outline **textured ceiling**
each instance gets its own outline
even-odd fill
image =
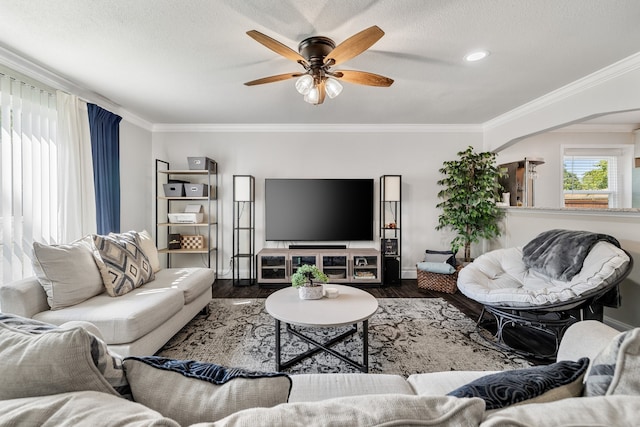
[[[194,0],[190,1],[166,0],[0,0],[0,46],[78,85],[100,95],[150,123],[180,124],[303,123],[480,124],[640,51],[640,0],[369,0],[330,1],[326,0]],[[249,87],[242,85],[245,81],[303,69],[298,64],[282,58],[247,36],[246,31],[256,29],[296,50],[299,41],[311,35],[325,35],[338,43],[370,25],[378,25],[387,34],[364,53],[336,68],[368,71],[390,77],[396,81],[389,89],[346,84],[341,95],[318,106],[307,105],[294,88],[294,80]],[[461,59],[467,52],[481,47],[492,53],[485,61],[466,63]]]

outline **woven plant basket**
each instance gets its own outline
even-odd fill
[[[461,270],[462,266],[458,265],[455,272],[452,274],[442,274],[434,273],[417,269],[417,281],[419,289],[420,288],[452,294],[457,291],[457,282],[458,272]]]

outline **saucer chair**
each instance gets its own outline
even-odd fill
[[[491,314],[496,324],[496,333],[490,340],[499,347],[522,355],[545,359],[555,359],[560,341],[567,328],[576,321],[588,319],[602,321],[604,306],[620,307],[619,285],[628,275],[632,269],[633,259],[612,236],[584,231],[552,230],[542,233],[524,246],[500,249],[488,252],[477,258],[459,272],[457,286],[462,294],[484,305],[477,323],[478,328],[486,322],[485,314]],[[548,334],[552,340],[552,349],[524,349],[513,346],[504,341],[506,327],[524,327]]]

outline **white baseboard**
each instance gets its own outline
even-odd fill
[[[605,315],[603,320],[605,324],[614,328],[620,331],[624,331],[629,330],[634,328],[634,326],[625,323],[617,320]]]

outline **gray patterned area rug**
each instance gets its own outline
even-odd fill
[[[498,350],[482,339],[476,331],[475,322],[441,298],[380,298],[378,311],[369,319],[369,372],[408,375],[416,373],[457,370],[499,370],[529,367],[530,363],[519,356]],[[265,299],[214,299],[210,304],[210,314],[200,314],[171,339],[157,354],[164,357],[195,360],[259,371],[275,371],[275,320],[264,310]],[[360,372],[356,369],[325,352],[321,352],[290,368],[285,372],[298,373]],[[332,348],[358,362],[362,362],[361,328],[358,333],[337,344]],[[286,332],[282,324],[283,362],[309,349],[309,344]],[[346,328],[299,328],[318,341],[325,342]]]

